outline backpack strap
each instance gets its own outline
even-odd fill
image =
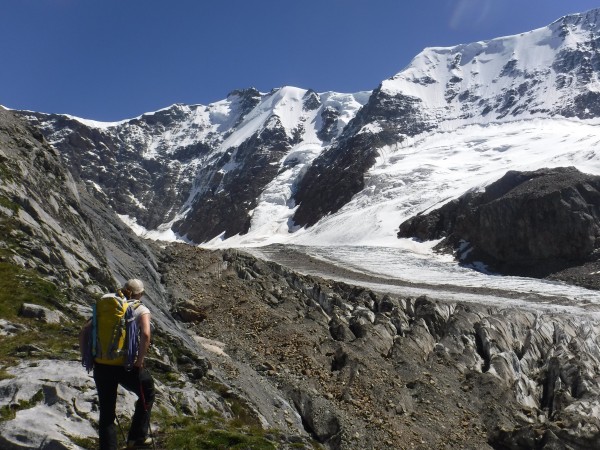
[[[97,310],[95,302],[92,307],[92,355],[94,358],[97,354]]]

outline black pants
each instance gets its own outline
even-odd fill
[[[138,396],[128,436],[128,441],[134,441],[148,437],[150,413],[155,396],[154,382],[148,370],[135,368],[127,372],[123,366],[111,366],[96,363],[94,367],[94,378],[98,392],[100,409],[99,428],[100,450],[117,450],[117,432],[115,423],[117,390],[119,384]]]

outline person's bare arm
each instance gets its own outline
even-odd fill
[[[140,317],[139,321],[140,335],[140,339],[138,352],[138,356],[134,365],[135,367],[142,368],[144,364],[144,360],[147,354],[150,344],[151,337],[150,314],[145,314]]]

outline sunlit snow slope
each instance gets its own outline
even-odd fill
[[[522,34],[447,48],[428,48],[418,55],[405,70],[382,83],[382,90],[389,95],[401,94],[417,98],[422,102],[425,118],[446,131],[453,130],[458,124],[495,122],[517,118],[527,119],[538,116],[544,117],[559,115],[567,117],[590,118],[597,116],[599,105],[595,102],[585,102],[591,99],[598,101],[600,57],[597,51],[600,27],[600,10],[593,10],[585,14],[578,14],[562,18],[548,26]]]
[[[366,187],[338,212],[325,218],[313,227],[289,233],[280,225],[286,223],[291,214],[290,208],[269,200],[278,192],[285,197],[285,181],[276,180],[270,184],[265,192],[273,193],[271,197],[263,196],[254,214],[250,231],[247,235],[237,236],[226,241],[213,241],[211,245],[228,246],[252,246],[273,243],[291,243],[303,245],[367,245],[416,248],[411,240],[398,240],[396,236],[399,224],[407,218],[459,196],[471,189],[478,189],[496,180],[509,170],[532,170],[544,167],[573,166],[586,173],[600,174],[600,124],[596,122],[571,121],[566,119],[538,119],[499,124],[465,126],[450,132],[435,133],[423,136],[405,144],[383,148],[375,165],[366,175]]]
[[[600,109],[600,57],[596,50],[600,42],[600,9],[565,17],[545,27],[518,35],[446,48],[429,48],[418,54],[407,68],[381,84],[361,110],[348,115],[347,128],[328,146],[323,146],[316,133],[321,124],[311,128],[318,116],[314,113],[306,117],[302,138],[282,155],[277,173],[261,192],[251,213],[249,232],[231,237],[221,235],[204,244],[210,246],[258,246],[274,243],[288,243],[304,245],[369,245],[416,248],[415,243],[396,239],[398,225],[407,218],[497,180],[509,170],[535,170],[543,167],[574,166],[585,173],[600,174],[600,166],[596,154]],[[294,226],[294,189],[312,163],[326,158],[317,176],[322,190],[340,189],[337,177],[348,169],[334,163],[352,151],[375,151],[375,162],[364,175],[362,189],[354,194],[349,203],[320,219],[315,225],[305,228]],[[244,138],[259,129],[254,123],[264,124],[268,113],[278,116],[288,133],[303,120],[289,104],[300,103],[306,91],[286,88],[258,106],[243,119],[242,126],[219,146],[223,149],[241,144]],[[323,106],[332,100],[321,94]],[[358,146],[356,136],[367,136]]]

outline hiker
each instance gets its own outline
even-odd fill
[[[155,398],[154,381],[148,370],[144,368],[144,361],[150,345],[151,335],[150,310],[139,301],[144,294],[144,286],[142,281],[137,279],[129,279],[118,293],[104,295],[94,306],[94,315],[83,327],[80,334],[80,347],[82,351],[82,360],[89,372],[93,366],[93,376],[98,391],[100,413],[99,424],[100,450],[117,450],[116,404],[118,384],[138,396],[127,440],[127,448],[148,447],[154,443],[149,435],[150,423],[150,412]],[[135,327],[131,333],[133,337],[132,344],[127,345],[124,328],[125,317],[131,318],[129,326]],[[108,336],[109,343],[103,343],[103,336]],[[131,349],[132,345],[137,347],[137,352]],[[121,316],[115,323],[114,316]],[[121,338],[113,338],[118,332]]]

